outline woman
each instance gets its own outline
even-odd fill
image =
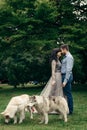
[[[62,84],[61,71],[61,63],[59,59],[61,56],[61,50],[58,48],[57,48],[52,51],[50,60],[51,62],[52,75],[45,87],[42,91],[40,95],[45,96],[43,97],[56,96],[63,96]]]

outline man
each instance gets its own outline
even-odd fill
[[[67,99],[69,110],[69,114],[72,114],[73,112],[73,99],[71,89],[71,85],[73,78],[72,72],[74,61],[73,57],[69,51],[69,49],[68,45],[64,44],[65,45],[61,45],[61,48],[60,46],[62,54],[64,54],[64,57],[62,61],[61,74],[62,72],[62,83],[64,95],[68,98]]]

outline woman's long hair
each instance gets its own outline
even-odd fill
[[[58,48],[56,48],[54,49],[53,50],[50,57],[50,62],[54,61],[53,60],[57,61],[58,57],[57,59],[57,53],[62,51]]]

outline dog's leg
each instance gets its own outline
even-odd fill
[[[67,115],[68,114],[64,113],[63,112],[64,122],[67,122]]]
[[[21,124],[25,118],[25,114],[23,109],[20,113],[20,117],[19,124]]]
[[[61,120],[63,119],[63,115],[61,113],[59,116],[60,121]]]
[[[29,108],[30,115],[30,119],[33,119],[33,113],[31,108]]]
[[[48,113],[44,113],[45,123],[46,124],[48,124]]]
[[[30,119],[33,119],[33,114],[31,109],[30,114]]]
[[[64,122],[67,122],[67,114],[64,108],[65,107],[60,106],[59,108],[58,106],[58,110],[61,114],[63,116]]]
[[[67,122],[67,116],[66,112],[62,111],[64,112],[61,111],[61,116],[62,118],[60,119],[64,119],[64,122]]]
[[[44,120],[44,115],[41,115],[41,121],[38,123],[40,124],[44,123],[45,119]]]
[[[32,108],[27,106],[27,109],[26,109],[30,114],[30,119],[33,119],[33,115]]]
[[[18,123],[17,122],[17,116],[15,114],[14,119],[14,124]]]

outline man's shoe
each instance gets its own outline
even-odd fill
[[[73,113],[74,112],[69,112],[68,116],[69,115],[72,115]]]

